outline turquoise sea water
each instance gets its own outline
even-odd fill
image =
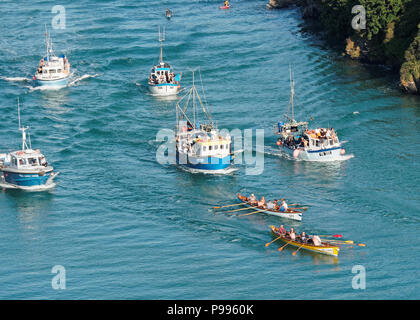
[[[56,91],[33,90],[29,81],[44,50],[43,26],[53,18],[51,1],[1,1],[0,70],[0,152],[16,150],[20,142],[17,121],[16,98],[20,96],[22,103],[22,122],[30,126],[33,147],[41,149],[60,173],[57,186],[52,192],[36,193],[1,191],[0,199],[0,299],[400,299],[420,299],[418,234],[420,221],[419,168],[420,146],[420,99],[402,94],[396,88],[396,79],[386,68],[365,66],[343,58],[312,36],[301,32],[302,21],[297,9],[270,11],[265,8],[266,0],[232,1],[232,10],[219,11],[220,1],[74,1],[66,4],[66,30],[50,30],[56,52],[67,54],[75,72],[72,86]],[[267,152],[262,175],[245,175],[245,167],[228,176],[194,175],[169,165],[163,166],[156,162],[156,133],[163,128],[173,128],[175,121],[174,102],[156,99],[144,91],[149,70],[158,59],[157,25],[166,26],[165,56],[178,72],[184,72],[183,85],[189,85],[192,80],[187,70],[200,66],[207,97],[220,127],[230,129],[265,128],[266,150],[276,143],[270,129],[286,110],[289,97],[288,65],[293,63],[296,83],[296,119],[314,118],[313,125],[334,126],[354,158],[342,163],[318,164],[292,161]],[[310,233],[341,234],[346,238],[365,243],[366,247],[344,248],[337,259],[301,251],[293,257],[294,248],[277,252],[279,245],[264,246],[271,238],[268,225],[281,223]],[[311,206],[301,224],[257,214],[241,218],[208,211],[212,205],[233,203],[237,191],[273,198],[285,197]],[[62,264],[66,269],[66,290],[53,290],[51,267]],[[356,264],[366,267],[366,290],[352,289],[352,269]],[[175,14],[169,22],[164,17],[166,6]]]

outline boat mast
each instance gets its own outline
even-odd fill
[[[160,56],[159,63],[162,64],[163,62],[163,43],[165,40],[165,28],[163,28],[163,32],[161,34],[160,27],[159,25],[159,34],[160,50]]]
[[[46,49],[46,53],[47,61],[50,61],[50,44],[47,28],[45,23],[45,35]]]
[[[26,146],[27,149],[28,147],[26,143],[26,130],[30,127],[27,127],[21,126],[20,113],[20,102],[18,97],[18,114],[19,130],[22,131],[22,150],[24,151]]]
[[[195,129],[196,121],[196,114],[195,97],[195,73],[196,72],[192,71],[192,85],[193,101],[193,121],[194,121],[193,126]]]
[[[291,114],[292,118],[291,119],[293,123],[295,121],[294,116],[294,96],[295,92],[294,91],[294,76],[292,76],[292,71],[290,66],[289,64],[290,81],[291,87],[290,104],[291,110]]]

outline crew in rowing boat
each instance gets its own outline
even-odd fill
[[[294,229],[293,226],[287,234],[293,242],[294,241],[296,240],[296,234]]]
[[[311,240],[312,240],[313,244],[316,246],[321,246],[322,243],[320,238],[318,237],[320,236],[314,235]]]
[[[264,196],[262,196],[262,198],[258,201],[257,206],[263,208],[265,208],[265,204],[266,204]]]
[[[273,210],[275,207],[275,205],[270,199],[267,203],[267,210]]]
[[[280,211],[285,212],[289,211],[288,210],[288,206],[283,197],[281,200],[282,201],[281,204]]]
[[[286,235],[287,232],[283,225],[282,225],[278,228],[278,232],[283,235]]]
[[[307,242],[309,239],[305,232],[303,231],[300,236],[300,241],[303,243],[307,243]]]
[[[224,6],[227,7],[229,7],[229,1],[227,0],[224,1]]]
[[[251,205],[254,204],[258,203],[257,202],[257,200],[254,194],[251,194],[249,198],[249,201]]]

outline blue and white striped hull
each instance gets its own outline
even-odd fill
[[[41,186],[46,184],[53,173],[52,171],[48,172],[45,172],[45,174],[41,175],[37,173],[17,173],[13,172],[3,171],[4,181],[9,184],[19,187],[26,187]]]
[[[176,156],[176,160],[178,165],[191,169],[199,171],[212,172],[219,172],[224,170],[231,166],[233,160],[233,156],[229,155],[224,157],[213,157],[209,156],[203,157],[192,157],[185,155],[187,154],[182,154],[177,151]]]

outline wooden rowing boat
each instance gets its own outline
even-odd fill
[[[248,202],[244,200],[242,195],[238,193],[237,196],[239,200],[243,202],[246,206],[256,210],[257,211],[268,214],[298,221],[302,221],[302,212],[297,210],[290,211],[286,212],[283,212],[279,210],[270,210],[258,207],[257,205],[252,205]]]
[[[302,244],[301,242],[297,241],[293,241],[288,238],[284,236],[282,236],[279,240],[290,245],[297,247],[301,247],[303,249],[314,252],[323,254],[337,257],[340,249],[338,246],[332,245],[328,243],[324,243],[319,246],[316,246],[312,244]],[[278,237],[281,235],[277,230],[279,230],[274,226],[270,226],[273,236]]]

